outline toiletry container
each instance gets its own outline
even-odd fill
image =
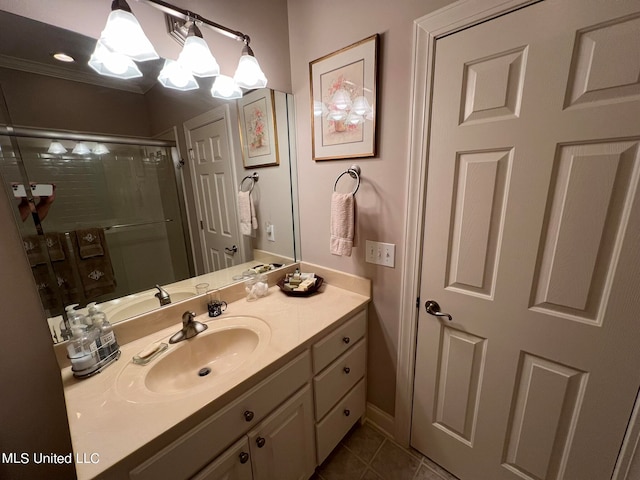
[[[100,360],[105,359],[119,350],[119,346],[112,325],[108,322],[106,314],[98,309],[96,303],[94,302],[88,304],[89,313],[94,327],[98,333],[99,352]]]
[[[71,362],[73,372],[75,376],[84,376],[93,372],[100,360],[98,350],[97,340],[100,332],[94,328],[88,329],[86,317],[73,309],[78,305],[76,304],[65,307],[69,321],[72,336],[67,347],[67,351]]]

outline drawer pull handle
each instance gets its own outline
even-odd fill
[[[345,409],[344,411],[344,415],[347,417],[350,416],[350,411],[349,409]]]
[[[343,337],[343,341],[345,344],[349,344],[350,342],[350,338],[348,336],[344,336],[346,337]]]
[[[244,417],[247,422],[249,422],[253,420],[254,416],[254,412],[248,410],[244,412]]]
[[[256,443],[258,447],[259,448],[263,448],[266,442],[265,438],[261,437],[259,437],[256,439]]]
[[[343,369],[345,374],[349,374],[350,372],[350,368],[348,367],[344,367],[344,369]]]
[[[240,462],[241,464],[245,464],[249,459],[249,454],[245,452],[241,452],[239,455]]]

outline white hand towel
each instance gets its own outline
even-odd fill
[[[343,193],[333,192],[331,200],[331,215],[330,238],[330,253],[335,255],[346,256],[351,256],[354,235],[355,199],[353,193]]]
[[[257,230],[258,226],[253,199],[249,191],[238,191],[238,205],[240,225],[240,231],[242,235],[252,236],[253,230]]]

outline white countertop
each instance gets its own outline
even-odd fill
[[[116,385],[119,375],[131,362],[131,358],[153,342],[164,340],[181,329],[181,319],[177,317],[175,325],[129,343],[121,347],[121,358],[98,375],[84,380],[75,379],[69,367],[61,371],[64,386],[68,417],[75,457],[90,459],[92,453],[94,459],[100,459],[95,463],[76,463],[78,480],[90,479],[104,472],[195,413],[210,406],[223,395],[236,387],[244,391],[257,383],[257,374],[309,344],[322,332],[368,304],[369,297],[325,283],[320,292],[309,297],[288,297],[276,287],[271,287],[268,296],[252,302],[243,299],[230,303],[221,317],[211,318],[205,314],[195,317],[198,321],[209,324],[212,329],[233,321],[232,316],[251,316],[261,318],[270,328],[270,338],[265,348],[254,358],[222,378],[212,379],[210,388],[199,388],[188,394],[179,393],[162,396],[127,396]],[[169,345],[169,350],[146,366],[128,366],[143,369],[151,366],[179,344]]]

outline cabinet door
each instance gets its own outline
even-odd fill
[[[248,433],[254,478],[256,480],[306,480],[313,474],[315,467],[315,443],[312,393],[308,384],[267,418],[257,427]]]
[[[250,450],[247,438],[246,436],[229,448],[191,480],[252,480],[252,471],[250,457]]]

